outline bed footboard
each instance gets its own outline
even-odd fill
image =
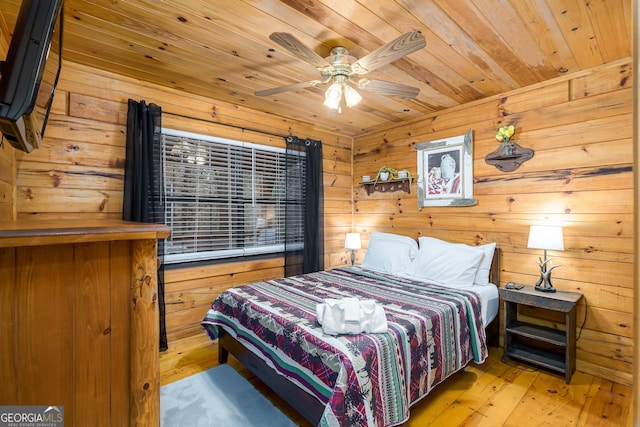
[[[221,364],[226,363],[229,352],[272,390],[281,397],[308,421],[313,425],[318,425],[325,407],[320,401],[274,370],[261,359],[220,328],[220,335],[218,339],[219,347],[218,359]]]

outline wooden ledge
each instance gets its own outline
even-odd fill
[[[410,194],[410,187],[409,178],[396,178],[385,181],[364,181],[359,183],[366,189],[368,195],[375,191],[383,192],[404,191]]]
[[[7,222],[0,222],[0,247],[35,246],[54,244],[79,243],[103,241],[126,240],[136,240],[166,238],[170,236],[170,230],[168,226],[161,224],[154,224],[115,220],[74,220],[26,220]]]

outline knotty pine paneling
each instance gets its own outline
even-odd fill
[[[65,59],[141,80],[155,83],[260,111],[311,123],[321,120],[325,127],[352,134],[388,128],[399,122],[552,78],[630,56],[632,44],[631,0],[585,1],[563,1],[479,0],[453,3],[442,0],[426,2],[344,1],[252,1],[220,0],[204,2],[169,0],[154,2],[139,0],[100,2],[93,0],[66,0]],[[364,94],[365,102],[343,114],[327,116],[321,91],[313,88],[263,97],[253,96],[256,91],[319,77],[308,63],[295,58],[268,38],[272,31],[287,31],[324,58],[335,45],[345,46],[356,58],[361,58],[410,29],[420,30],[428,46],[375,71],[375,78],[417,87],[421,90],[414,99],[403,100],[369,92]],[[15,25],[20,0],[2,0],[0,10],[11,29]]]
[[[631,61],[620,62],[458,107],[399,126],[357,137],[352,158],[352,138],[323,129],[319,119],[316,125],[296,122],[249,109],[241,104],[227,104],[65,61],[52,117],[41,149],[27,155],[3,146],[0,155],[0,213],[4,217],[16,210],[18,218],[119,218],[123,175],[126,99],[143,99],[163,106],[163,126],[273,145],[283,144],[281,139],[257,131],[308,136],[324,140],[325,227],[326,268],[349,264],[349,253],[343,249],[345,232],[351,231],[351,221],[362,234],[364,247],[372,229],[415,236],[428,235],[473,244],[495,241],[503,248],[502,281],[535,281],[539,251],[526,249],[528,226],[535,221],[549,220],[565,224],[565,251],[552,254],[562,266],[554,271],[557,288],[584,291],[587,303],[585,328],[578,344],[578,369],[629,383],[631,369],[633,226]],[[410,193],[375,193],[369,196],[357,185],[361,175],[374,175],[384,163],[416,173],[415,143],[462,134],[470,128],[474,130],[474,172],[477,206],[466,208],[426,208],[418,213],[415,183]],[[226,287],[276,276],[281,266],[256,270],[252,264],[230,263],[220,275],[191,270],[186,280],[170,274],[166,280],[171,341],[200,332],[196,322],[206,308],[205,302]],[[496,148],[495,131],[503,123],[516,123],[515,141],[536,151],[534,158],[512,173],[503,173],[483,162],[486,154]],[[603,362],[615,357],[615,370]],[[357,263],[362,261],[364,249],[357,253]],[[212,120],[239,127],[223,126]]]
[[[41,148],[29,154],[18,152],[7,146],[0,150],[0,214],[15,208],[20,219],[94,218],[115,219],[121,217],[123,189],[127,103],[128,98],[159,104],[163,110],[163,127],[283,147],[283,135],[293,134],[302,137],[310,137],[323,140],[326,219],[325,265],[329,267],[349,262],[344,247],[344,235],[351,230],[352,190],[351,157],[352,141],[350,137],[327,131],[320,126],[293,122],[248,109],[240,105],[231,105],[111,74],[65,61],[45,139]],[[167,324],[170,341],[202,332],[199,323],[214,297],[227,287],[283,276],[282,260],[278,258],[270,261],[239,262],[213,266],[209,269],[167,270],[166,283]],[[14,155],[15,167],[10,166]]]
[[[58,402],[65,407],[65,417],[70,425],[110,426],[118,425],[157,425],[159,413],[158,341],[156,291],[156,236],[168,237],[168,229],[155,226],[126,226],[120,222],[110,223],[99,221],[88,223],[73,222],[74,230],[70,230],[68,220],[56,223],[6,222],[1,225],[0,256],[0,345],[3,349],[0,359],[0,398],[3,404],[36,405],[43,401]]]
[[[15,375],[18,387],[13,392],[21,404],[35,405],[40,401],[59,401],[65,408],[65,416],[75,421],[74,382],[76,365],[73,357],[75,348],[73,329],[75,316],[74,297],[75,277],[70,281],[68,275],[74,275],[74,247],[69,245],[16,248],[15,280],[18,288],[14,301],[9,300],[5,304],[13,303],[16,307],[17,317],[10,322],[15,325],[10,336],[16,340],[16,351],[11,365],[16,370],[7,372],[5,376]],[[108,354],[100,353],[101,357],[93,360],[100,366],[108,364]],[[29,388],[28,384],[39,384]],[[34,260],[43,260],[37,264]]]
[[[284,273],[284,260],[279,257],[270,259],[221,263],[213,265],[174,269],[166,269],[165,274],[165,300],[167,315],[167,336],[170,344],[178,340],[192,335],[197,332],[202,333],[200,322],[214,299],[225,290],[231,287],[282,277]]]
[[[6,221],[15,219],[14,195],[15,183],[15,176],[14,151],[10,144],[3,139],[0,134],[0,221]],[[0,13],[0,58],[5,58],[8,49],[10,38],[10,33],[3,15]]]
[[[577,366],[579,370],[627,384],[632,383],[634,290],[633,273],[634,235],[633,134],[632,71],[629,59],[455,108],[386,130],[356,137],[354,141],[354,229],[362,234],[364,248],[358,252],[357,260],[362,260],[370,232],[376,230],[418,237],[428,236],[475,245],[495,241],[502,249],[500,286],[511,281],[533,284],[537,280],[539,251],[526,248],[530,224],[548,221],[564,226],[565,250],[548,253],[560,267],[554,270],[554,284],[558,289],[583,292],[585,296],[579,307],[578,324],[584,327],[577,344]],[[474,195],[478,200],[477,205],[469,207],[426,207],[418,212],[415,180],[409,194],[404,192],[367,194],[358,184],[362,175],[374,176],[382,165],[409,170],[415,178],[417,171],[414,144],[464,134],[470,128],[474,132]],[[514,124],[517,129],[512,141],[535,151],[535,156],[514,172],[504,173],[485,163],[484,157],[497,147],[495,132],[502,124]]]

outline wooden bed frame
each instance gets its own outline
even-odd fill
[[[313,425],[318,425],[326,406],[297,385],[278,373],[265,362],[221,328],[218,341],[219,345],[218,360],[219,364],[226,364],[229,352],[255,375]],[[497,347],[499,336],[499,316],[496,316],[486,329],[488,345]],[[490,282],[499,287],[499,269],[500,249],[496,247],[490,271]]]

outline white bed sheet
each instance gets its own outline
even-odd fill
[[[463,289],[473,291],[479,295],[481,300],[481,313],[485,329],[494,319],[497,316],[499,308],[499,295],[497,286],[491,283],[485,285],[475,284],[470,287],[461,288]],[[456,288],[456,286],[449,286],[438,282],[438,285],[446,287]],[[415,276],[411,278],[415,280]]]
[[[499,295],[497,286],[490,283],[486,285],[474,285],[471,289],[479,294],[482,301],[481,312],[484,326],[486,327],[494,320],[498,313],[499,309]]]
[[[475,284],[469,287],[464,287],[463,289],[476,292],[481,297],[481,311],[483,322],[485,328],[492,322],[498,313],[499,307],[499,295],[497,286],[491,283],[485,284],[487,285]],[[426,283],[432,283],[447,287],[455,288],[457,287],[429,280],[419,277],[404,273],[400,273],[398,276],[414,280],[423,281]]]

